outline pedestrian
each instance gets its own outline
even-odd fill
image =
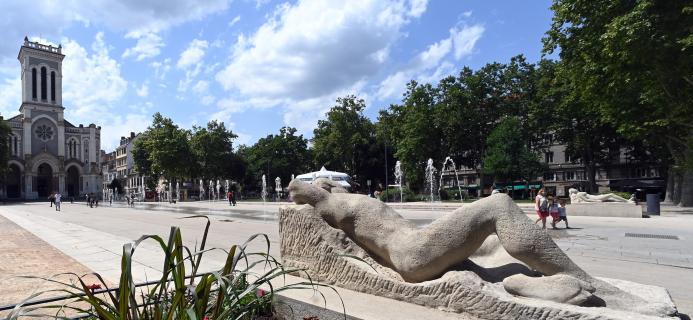
[[[90,194],[88,193],[85,194],[86,201],[86,205],[89,206],[90,206]]]
[[[232,206],[232,193],[233,192],[229,191],[227,193],[227,198],[230,206]]]
[[[541,188],[535,198],[534,205],[535,203],[535,210],[538,216],[537,221],[536,219],[535,224],[542,220],[542,229],[546,229],[546,219],[549,215],[548,206],[548,200],[545,196],[545,189]]]
[[[48,198],[48,199],[50,202],[50,207],[53,207],[53,205],[55,202],[55,193],[51,193]]]
[[[236,206],[236,202],[235,193],[232,189],[231,191],[231,197],[232,205],[235,206]]]
[[[551,224],[553,229],[557,229],[556,224],[559,219],[559,206],[556,200],[556,197],[549,196],[549,214],[552,218],[552,220]]]
[[[55,196],[55,210],[57,211],[61,211],[61,195],[60,193],[56,193]]]
[[[560,199],[558,209],[559,215],[558,219],[554,222],[554,227],[557,222],[565,221],[566,229],[570,229],[567,218],[566,209],[566,203],[565,199]]]

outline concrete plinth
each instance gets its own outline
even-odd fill
[[[568,216],[589,216],[612,217],[621,217],[642,218],[642,208],[639,206],[631,203],[611,202],[597,202],[593,203],[580,203],[570,204],[566,206],[566,212]]]

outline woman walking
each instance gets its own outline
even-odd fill
[[[535,210],[538,216],[537,220],[535,222],[536,225],[540,221],[542,221],[542,229],[546,229],[546,219],[549,215],[548,200],[545,196],[545,189],[541,188],[535,198]]]

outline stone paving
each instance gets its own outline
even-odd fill
[[[196,202],[173,204],[139,204],[133,209],[119,204],[92,209],[82,204],[63,204],[63,213],[57,214],[44,203],[35,203],[0,206],[0,214],[47,241],[63,252],[91,269],[116,279],[119,273],[118,266],[123,243],[137,238],[143,234],[167,235],[171,225],[180,226],[187,245],[198,242],[205,224],[199,219],[179,219],[194,214],[208,214],[213,221],[207,247],[226,247],[244,242],[251,234],[266,233],[271,241],[270,253],[278,257],[276,213],[279,206],[289,203],[272,203],[242,202],[236,207],[230,207],[224,202]],[[682,313],[693,314],[693,249],[693,214],[685,210],[663,210],[663,215],[645,219],[585,217],[569,217],[572,230],[547,230],[571,258],[591,274],[598,276],[622,279],[666,287]],[[432,317],[429,310],[378,297],[366,298],[383,300],[374,311],[372,303],[363,303],[364,295],[341,290],[346,302],[354,310],[356,304],[368,305],[360,313],[362,318],[377,319],[383,308],[398,310],[411,309],[411,314],[425,314],[427,318],[445,319],[449,314],[435,312],[438,316]],[[150,279],[158,274],[161,264],[159,250],[154,244],[145,242],[136,252],[136,281]],[[403,216],[419,224],[425,224],[457,206],[445,203],[436,205],[424,204],[410,204],[394,205]],[[202,268],[217,268],[223,263],[224,255],[220,252],[212,252],[203,259],[209,263]],[[679,240],[626,237],[626,232],[659,236],[676,236]],[[250,246],[250,250],[258,251],[266,248],[266,244],[256,242]],[[308,300],[316,298],[301,293],[291,297]],[[526,211],[531,212],[531,204],[521,204]],[[332,304],[333,311],[342,307]]]
[[[0,305],[14,304],[29,297],[33,292],[37,292],[54,289],[64,289],[61,285],[53,284],[41,279],[20,278],[21,276],[48,277],[61,273],[71,272],[81,275],[92,273],[89,269],[69,256],[56,249],[48,243],[4,217],[0,216],[0,233],[2,241],[0,241],[0,275],[0,286],[3,290],[0,296]],[[53,279],[63,281],[69,281],[75,277],[64,275]],[[45,298],[64,294],[56,292],[49,292],[40,297]],[[93,283],[95,278],[87,276],[84,280]],[[9,312],[0,312],[0,316],[5,316]]]

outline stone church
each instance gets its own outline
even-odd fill
[[[13,130],[9,140],[10,157],[8,172],[0,196],[5,199],[22,199],[26,200],[45,199],[53,192],[60,192],[66,200],[72,197],[76,199],[87,193],[100,194],[101,185],[100,166],[100,128],[93,124],[75,126],[64,118],[64,108],[62,102],[62,63],[64,56],[61,52],[61,46],[55,47],[30,41],[25,37],[24,42],[19,51],[18,59],[21,65],[22,100],[19,110],[20,114],[6,120]]]

